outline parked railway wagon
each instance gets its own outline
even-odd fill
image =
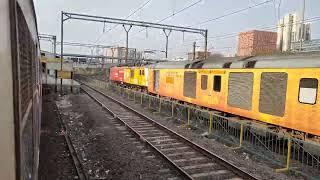
[[[168,67],[165,63],[156,65],[150,69],[148,84],[148,91],[152,93],[220,111],[260,121],[285,128],[295,130],[320,137],[320,109],[319,96],[320,60],[320,56],[307,56],[283,56],[261,57],[254,57],[246,59],[226,59],[223,61],[202,61],[191,63],[186,63]]]
[[[38,169],[41,108],[40,57],[36,17],[33,4],[33,1],[13,0],[0,0],[0,33],[0,52],[1,56],[0,75],[0,116],[0,134],[1,138],[0,143],[1,150],[0,157],[0,179],[6,180],[25,179],[37,179]]]
[[[294,130],[301,134],[316,138],[320,137],[320,113],[319,96],[320,58],[319,54],[296,54],[294,55],[262,56],[246,58],[225,58],[192,62],[188,61],[182,62],[173,62],[159,63],[149,67],[146,80],[149,93],[155,94],[196,105],[255,120],[288,130]],[[139,72],[143,67],[126,67],[124,82],[133,85],[141,86],[140,82],[134,78],[140,75]],[[129,80],[128,77],[134,77]]]

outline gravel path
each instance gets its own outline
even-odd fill
[[[169,169],[171,168],[167,163],[151,150],[146,147],[136,138],[129,133],[130,132],[116,120],[107,113],[96,103],[85,94],[80,94],[78,95],[69,95],[61,97],[57,102],[57,104],[62,114],[62,118],[66,125],[71,139],[75,148],[79,155],[85,170],[90,177],[90,179],[157,179],[178,178],[176,172]]]

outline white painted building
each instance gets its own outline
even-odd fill
[[[277,49],[280,51],[288,51],[292,50],[292,44],[298,42],[303,41],[307,41],[311,39],[311,30],[310,23],[303,23],[302,25],[302,20],[300,16],[296,13],[291,13],[293,14],[288,14],[278,21],[277,28]]]
[[[125,59],[126,52],[126,48],[125,47],[121,47],[115,46],[117,47],[113,47],[107,48],[105,50],[105,56],[117,58],[121,59]],[[141,59],[142,57],[142,53],[138,51],[134,48],[128,48],[128,59]],[[117,62],[117,60],[115,60],[112,62]],[[107,60],[107,62],[112,60],[110,59],[111,60]]]

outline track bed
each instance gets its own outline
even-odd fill
[[[155,151],[162,156],[185,177],[188,179],[255,179],[254,177],[238,168],[216,155],[210,152],[196,144],[191,142],[183,137],[179,135],[140,113],[134,110],[122,103],[103,93],[88,86],[82,85],[81,88],[85,92],[108,111],[117,119],[127,126],[130,130]]]

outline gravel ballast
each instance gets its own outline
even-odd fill
[[[60,125],[59,123],[54,99],[56,95],[54,94],[49,94],[42,97],[42,111],[43,109],[41,125],[40,148],[39,163],[38,180],[55,180],[62,179],[60,180],[73,179],[77,179],[77,173],[71,156]]]
[[[77,152],[84,168],[90,179],[156,179],[179,178],[179,175],[157,154],[147,147],[128,131],[119,121],[115,119],[93,100],[85,94],[82,93],[77,95],[67,95],[59,98],[57,102],[56,102],[62,115],[62,119],[66,125],[68,133]]]
[[[275,168],[268,162],[260,158],[241,149],[235,149],[228,147],[224,144],[214,139],[210,139],[203,136],[196,131],[191,129],[172,119],[164,118],[164,116],[155,113],[151,110],[145,110],[147,109],[139,104],[136,104],[132,101],[128,101],[128,98],[122,97],[114,92],[112,92],[102,88],[96,88],[98,89],[130,106],[131,107],[140,112],[155,120],[161,124],[182,135],[188,139],[198,144],[212,152],[227,160],[236,166],[252,174],[259,179],[279,179],[283,180],[300,179],[306,179],[303,177],[290,174],[280,173],[275,172]]]

